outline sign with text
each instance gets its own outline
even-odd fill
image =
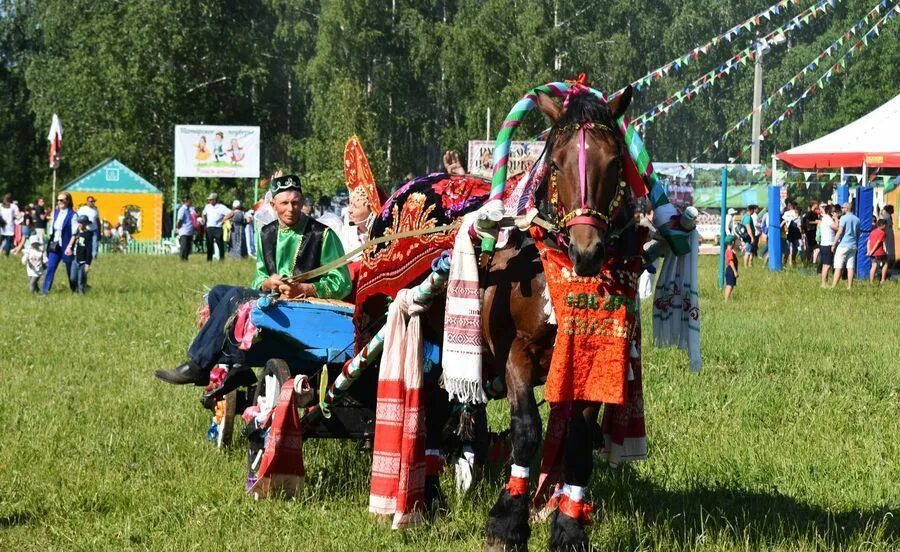
[[[175,177],[259,178],[260,138],[260,128],[253,126],[220,126],[176,125],[175,130]]]
[[[545,147],[545,141],[512,141],[510,149],[508,167],[508,176],[512,176],[529,170],[540,157]],[[473,140],[468,142],[468,173],[490,179],[492,175],[492,161],[494,145],[494,141],[484,140]]]

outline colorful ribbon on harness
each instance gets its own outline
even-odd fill
[[[586,78],[582,73],[576,81],[548,83],[532,88],[513,106],[501,127],[495,142],[493,157],[493,171],[489,201],[500,200],[504,193],[508,171],[509,153],[515,129],[519,127],[524,116],[537,105],[537,95],[541,93],[562,99],[566,104],[574,87],[576,95],[585,91],[593,94],[605,102],[606,100],[602,93],[586,84]],[[654,208],[668,203],[668,198],[653,168],[649,154],[640,137],[628,120],[623,115],[617,122],[623,134],[625,143],[630,155],[630,162],[625,162],[624,173],[625,179],[631,187],[635,197],[642,197],[649,192]],[[483,238],[482,243],[482,251],[493,252],[495,243],[492,238]]]

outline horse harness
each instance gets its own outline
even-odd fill
[[[627,184],[624,179],[622,166],[619,167],[617,190],[607,209],[607,214],[589,206],[587,199],[587,182],[586,133],[590,130],[609,132],[615,136],[614,131],[608,126],[602,123],[584,122],[571,124],[559,128],[558,132],[568,133],[577,131],[579,135],[579,154],[578,158],[579,176],[579,194],[580,206],[570,211],[566,212],[564,207],[559,203],[558,194],[558,167],[551,167],[548,195],[551,209],[551,215],[555,220],[556,231],[561,238],[567,237],[567,229],[573,225],[586,224],[607,232],[607,239],[614,239],[632,225],[630,223],[609,233],[612,222],[616,219],[623,209]]]

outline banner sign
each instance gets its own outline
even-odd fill
[[[512,141],[509,154],[508,171],[509,176],[529,170],[540,157],[543,152],[545,145],[545,141]],[[492,175],[492,164],[494,141],[484,140],[473,140],[468,142],[468,173],[490,179]]]
[[[253,126],[220,126],[176,125],[175,130],[175,177],[259,178],[260,128]]]

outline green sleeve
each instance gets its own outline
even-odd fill
[[[351,292],[352,284],[347,266],[343,265],[324,274],[318,282],[313,283],[319,298],[332,299],[343,299]],[[340,240],[330,229],[326,229],[323,236],[322,250],[320,258],[321,267],[344,255],[344,250]]]
[[[261,226],[255,229],[254,236],[256,256],[256,275],[250,286],[253,289],[259,289],[262,284],[269,276],[264,263],[263,259],[261,243]]]

